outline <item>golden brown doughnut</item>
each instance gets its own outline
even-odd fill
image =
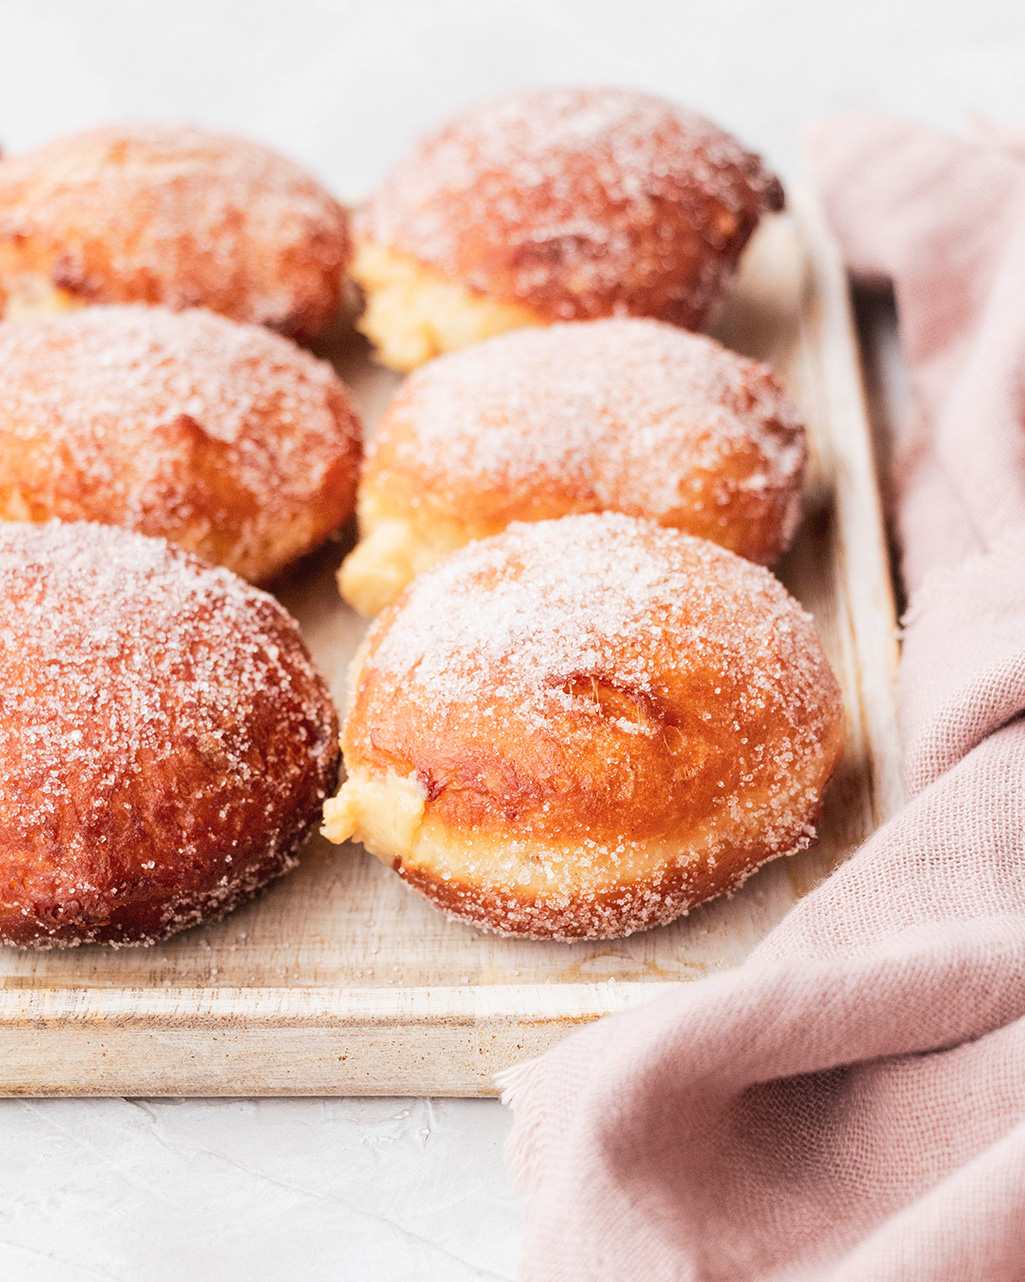
[[[296,852],[337,776],[337,718],[294,622],[271,597],[163,542],[110,527],[55,522],[43,525],[0,523],[0,942],[40,948],[98,942],[120,945],[149,943],[227,912],[294,864]]]
[[[361,327],[378,347],[382,362],[408,370],[434,355],[516,327],[616,315],[645,315],[694,329],[702,322],[763,212],[783,207],[783,188],[758,158],[707,120],[661,99],[620,89],[576,88],[521,92],[473,106],[424,139],[405,156],[357,214],[353,274],[368,296]]]
[[[175,309],[202,306],[239,320],[262,324],[301,340],[316,334],[337,313],[351,249],[347,211],[297,165],[255,143],[189,127],[136,125],[106,127],[59,139],[31,153],[0,160],[0,314],[15,315],[64,310],[92,303],[131,302],[161,303]]]
[[[322,541],[351,515],[361,447],[360,426],[345,390],[329,366],[262,327],[242,325],[199,309],[180,313],[157,307],[105,306],[0,325],[0,520],[92,519],[167,538],[254,581],[265,581]]]
[[[801,477],[806,453],[804,424],[767,366],[733,353],[711,339],[645,318],[619,318],[517,331],[438,358],[411,374],[380,420],[364,464],[358,500],[361,541],[342,567],[340,581],[344,597],[365,615],[379,612],[419,572],[468,541],[498,532],[513,520],[536,520],[611,508],[708,538],[750,559],[771,564],[787,544],[799,518]]]
[[[501,534],[469,545],[417,578],[373,626],[354,665],[352,698],[341,738],[348,780],[326,807],[324,832],[332,841],[357,840],[448,913],[493,931],[536,938],[613,938],[669,921],[708,897],[733,890],[762,862],[808,846],[820,811],[822,791],[842,752],[843,716],[840,694],[811,619],[768,571],[706,541],[624,515],[607,513],[510,526]]]

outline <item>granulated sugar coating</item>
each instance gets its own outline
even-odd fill
[[[690,327],[699,325],[763,212],[783,206],[782,189],[758,158],[709,121],[657,98],[617,89],[560,89],[519,93],[475,105],[420,142],[399,164],[357,216],[356,236],[406,254],[488,297],[526,304],[548,320],[586,318],[617,314],[651,315]]]
[[[31,153],[0,160],[0,315],[4,310],[4,294],[14,306],[48,305],[46,290],[59,291],[49,302],[58,307],[100,302],[159,302],[177,309],[201,305],[239,320],[262,323],[298,339],[312,336],[337,313],[350,247],[347,211],[296,164],[255,143],[193,128],[154,124],[105,127],[63,138]]]
[[[528,520],[575,511],[614,509],[688,530],[761,562],[773,562],[790,539],[800,511],[800,483],[806,452],[804,425],[767,366],[729,351],[711,339],[646,319],[612,319],[514,332],[433,361],[409,377],[379,423],[365,468],[364,487],[377,511],[425,524],[438,517],[465,524],[467,541],[514,519]]]
[[[65,946],[84,942],[149,943],[224,912],[287,869],[337,774],[337,726],[333,707],[292,620],[275,601],[224,570],[211,568],[160,541],[99,525],[50,523],[43,525],[0,523],[0,940],[31,947]]]
[[[608,513],[511,526],[503,534],[470,545],[418,578],[372,627],[361,661],[342,741],[349,781],[327,815],[329,836],[355,835],[449,912],[497,930],[540,937],[611,937],[667,921],[709,896],[734,888],[761,862],[809,844],[820,808],[821,794],[842,750],[843,716],[839,691],[810,618],[768,572],[705,541],[622,515]],[[406,846],[370,810],[386,788],[417,787],[422,811]],[[349,832],[332,825],[332,815],[347,820]]]
[[[330,367],[261,327],[238,324],[199,309],[178,314],[162,307],[106,306],[0,325],[0,517],[15,519],[94,519],[163,537],[261,582],[315,546],[347,519],[352,509],[361,444],[360,425],[344,388]]]

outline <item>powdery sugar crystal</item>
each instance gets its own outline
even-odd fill
[[[567,682],[589,673],[619,688],[652,695],[662,687],[667,658],[680,651],[692,667],[703,663],[742,675],[749,700],[772,699],[799,730],[802,706],[823,669],[820,647],[803,644],[814,633],[811,619],[768,572],[704,541],[616,513],[567,517],[556,522],[514,523],[501,535],[472,544],[414,581],[396,610],[371,631],[373,663],[398,688],[446,713],[459,708],[468,723],[482,718],[492,697],[511,704],[528,725],[540,727]]]

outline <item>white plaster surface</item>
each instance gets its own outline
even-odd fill
[[[476,97],[507,87],[563,82],[610,82],[649,89],[683,100],[716,117],[792,175],[803,125],[824,113],[854,107],[882,107],[957,128],[978,113],[1008,124],[1025,124],[1025,11],[1020,0],[423,0],[163,0],[0,0],[0,146],[16,152],[65,131],[117,118],[185,119],[256,136],[298,157],[344,196],[365,190],[415,131]],[[0,1281],[5,1282],[185,1282],[461,1282],[514,1278],[523,1210],[506,1177],[500,1154],[509,1119],[493,1101],[288,1100],[0,1101]]]

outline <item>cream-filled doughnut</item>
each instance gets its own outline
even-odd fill
[[[466,542],[496,533],[515,520],[538,520],[587,511],[618,510],[710,539],[746,557],[769,565],[785,548],[798,522],[806,447],[804,423],[767,366],[729,351],[710,338],[647,319],[623,318],[518,331],[436,359],[410,375],[383,414],[364,462],[358,500],[361,539],[342,567],[339,584],[346,599],[364,614],[378,613],[418,573]]]
[[[223,914],[289,869],[338,774],[337,720],[329,696],[292,619],[278,603],[224,569],[211,567],[166,543],[109,526],[53,523],[0,523],[0,943],[43,948],[89,943],[146,944]]]
[[[419,576],[374,624],[354,665],[352,696],[341,739],[348,781],[325,807],[325,834],[334,841],[357,840],[448,913],[486,929],[536,938],[612,938],[665,923],[711,896],[735,889],[759,864],[809,845],[820,812],[823,789],[842,752],[844,720],[840,694],[811,619],[768,571],[706,541],[624,515],[605,512],[511,526],[499,535],[473,543]]]
[[[384,363],[405,371],[442,352],[521,326],[616,315],[647,315],[694,329],[705,318],[763,212],[783,207],[782,187],[757,157],[709,121],[660,98],[615,88],[569,88],[518,92],[471,107],[413,146],[357,213],[352,273],[367,295],[362,324]]]
[[[197,128],[153,124],[109,126],[59,139],[31,153],[0,159],[0,316],[13,317],[67,310],[95,303],[144,302],[180,309],[201,306],[236,319],[265,325],[300,340],[314,336],[338,312],[351,248],[348,212],[299,166],[259,144]]]
[[[329,365],[262,327],[240,324],[200,309],[178,313],[159,306],[99,306],[71,313],[0,324],[0,520],[95,520],[166,538],[253,581],[266,581],[316,546],[349,517],[353,508],[361,447],[361,427],[344,387]]]

